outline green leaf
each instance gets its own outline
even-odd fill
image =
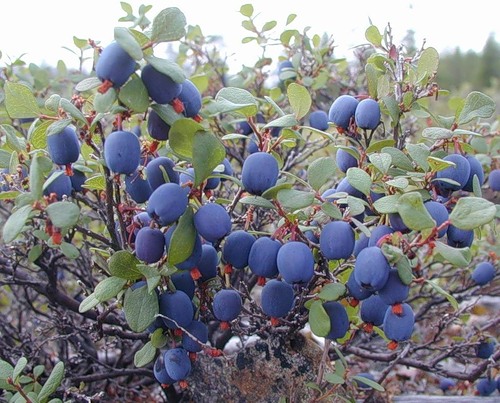
[[[378,391],[383,392],[385,391],[384,387],[381,386],[381,385],[374,381],[368,378],[361,376],[357,375],[353,375],[351,379],[361,382],[365,384]]]
[[[80,253],[77,247],[70,243],[66,242],[62,242],[60,246],[61,252],[69,259],[73,259],[71,260],[77,259],[80,255]],[[40,245],[35,245],[38,246]]]
[[[142,273],[136,269],[136,265],[140,264],[140,262],[131,252],[124,250],[119,250],[112,254],[108,260],[108,269],[111,275],[124,279],[129,280],[136,280],[142,277]]]
[[[14,367],[12,375],[12,378],[14,382],[17,382],[19,378],[26,366],[28,362],[26,358],[24,356],[20,358],[19,359]]]
[[[322,287],[321,291],[318,293],[317,297],[324,301],[334,301],[338,300],[345,295],[346,291],[345,285],[341,283],[330,283]]]
[[[36,261],[41,255],[43,250],[41,244],[36,244],[38,245],[35,245],[31,248],[30,249],[28,253],[28,261],[30,261],[32,263]]]
[[[309,323],[313,334],[319,337],[323,337],[327,336],[330,331],[331,327],[330,319],[323,305],[322,301],[316,300],[311,304],[309,314]]]
[[[197,131],[194,136],[192,151],[193,165],[195,176],[194,186],[197,187],[212,174],[214,170],[224,159],[226,155],[226,149],[220,140],[212,132]]]
[[[451,166],[455,166],[455,163],[431,156],[430,155],[427,159],[427,163],[428,162],[431,169],[431,171],[435,172],[446,169],[447,168]],[[439,180],[443,180],[443,177],[442,179]]]
[[[272,30],[277,24],[277,22],[275,21],[269,21],[265,23],[262,28],[262,32],[266,32]]]
[[[281,116],[274,120],[267,123],[264,127],[265,128],[280,127],[291,127],[295,126],[299,123],[296,118],[295,115],[291,114],[286,114],[288,115]]]
[[[110,112],[114,104],[117,99],[117,91],[113,88],[111,88],[103,94],[98,92],[94,98],[94,107],[97,113],[106,113]]]
[[[400,196],[397,203],[398,212],[406,226],[413,230],[419,231],[437,226],[435,222],[424,205],[422,197],[419,192],[409,192]]]
[[[436,49],[431,47],[427,48],[421,53],[417,63],[417,75],[419,82],[424,87],[437,72],[439,63],[439,55]]]
[[[392,139],[384,139],[386,140],[375,141],[377,142],[372,142],[368,148],[365,151],[368,155],[375,152],[379,152],[383,150],[384,148],[389,147],[393,147],[394,145],[394,140]]]
[[[80,210],[78,206],[74,203],[65,201],[51,203],[46,209],[46,211],[54,226],[61,228],[68,228],[74,226],[78,221],[80,214]]]
[[[383,104],[387,110],[387,112],[391,118],[392,122],[392,126],[395,126],[399,121],[400,113],[400,109],[398,103],[393,95],[389,95],[382,98],[382,100]]]
[[[297,190],[293,189],[281,189],[277,194],[277,200],[285,209],[293,211],[301,209],[310,206],[314,201],[315,197],[314,193],[310,192]]]
[[[448,300],[455,310],[458,310],[458,303],[456,299],[437,284],[436,283],[435,281],[431,280],[425,279],[425,283],[429,284],[434,290],[443,296]]]
[[[142,348],[135,353],[134,358],[134,365],[137,367],[143,367],[151,362],[152,362],[155,357],[157,349],[153,345],[151,341],[148,341]]]
[[[159,58],[152,56],[148,56],[144,59],[155,68],[154,69],[166,75],[171,78],[175,82],[181,84],[186,80],[186,76],[183,69],[176,63],[172,61],[167,59]]]
[[[147,328],[155,319],[155,315],[159,314],[159,304],[157,295],[155,291],[149,292],[147,287],[139,287],[134,290],[129,287],[125,293],[123,309],[125,314],[125,317],[132,331],[137,332],[141,332],[147,329]]]
[[[465,230],[472,230],[490,222],[495,218],[496,212],[496,208],[495,204],[485,199],[478,197],[471,196],[460,198],[451,212],[449,218],[451,224],[458,228]]]
[[[95,288],[94,293],[95,298],[101,302],[107,301],[116,296],[123,288],[127,281],[128,280],[118,277],[112,276],[107,278],[106,278],[97,284]]]
[[[375,67],[372,64],[368,63],[365,67],[365,72],[367,80],[368,86],[368,92],[371,98],[376,99],[378,98],[377,91],[379,73]]]
[[[326,381],[331,384],[337,385],[338,384],[344,384],[345,382],[345,380],[340,376],[336,374],[332,373],[328,373],[324,375],[325,382]]]
[[[23,84],[10,81],[6,81],[4,86],[5,98],[5,105],[7,112],[11,118],[34,118],[39,116],[40,112],[37,101],[30,88]]]
[[[392,158],[392,162],[395,166],[404,170],[412,172],[414,169],[412,164],[410,160],[406,154],[402,151],[394,147],[383,147],[382,152],[390,154]]]
[[[96,297],[94,293],[89,294],[84,300],[82,300],[79,306],[79,311],[80,313],[84,313],[92,309],[97,306],[100,302]]]
[[[429,171],[430,166],[427,159],[430,155],[430,151],[426,145],[421,143],[413,144],[410,143],[406,145],[406,149],[411,158],[415,161],[417,165],[421,167],[425,172]]]
[[[435,244],[434,253],[434,257],[436,261],[443,262],[448,262],[456,267],[467,267],[470,263],[472,258],[472,254],[469,247],[463,248],[456,248],[443,243],[438,240]]]
[[[215,95],[215,101],[217,105],[218,112],[222,113],[225,112],[237,112],[247,117],[254,116],[258,111],[257,102],[251,93],[243,89],[234,87],[227,87],[222,89]]]
[[[86,78],[81,81],[75,86],[75,90],[79,92],[82,92],[89,91],[98,87],[102,84],[101,80],[98,79],[100,78],[94,77],[88,77],[90,78]]]
[[[60,385],[63,379],[64,375],[64,363],[60,360],[54,367],[51,373],[40,391],[38,395],[38,402],[43,403],[47,402],[50,395],[54,393]]]
[[[387,259],[391,266],[395,266],[397,268],[399,277],[402,283],[408,285],[412,282],[413,278],[411,265],[408,257],[404,254],[402,250],[390,244],[384,243],[381,248],[383,253]]]
[[[297,16],[296,14],[289,14],[287,18],[286,25],[288,25],[292,22],[294,21]]]
[[[240,7],[240,13],[244,16],[249,18],[250,17],[253,15],[254,9],[252,5],[253,4],[245,4]]]
[[[239,203],[246,205],[253,205],[253,206],[265,208],[270,209],[275,209],[275,208],[274,204],[262,197],[258,196],[245,196],[239,200]]]
[[[383,174],[385,175],[388,171],[392,163],[392,158],[390,154],[386,153],[374,153],[369,155],[369,159],[370,161],[374,166],[376,168]]]
[[[312,188],[317,191],[332,178],[332,174],[335,172],[336,166],[335,162],[332,158],[328,157],[322,157],[315,160],[308,166],[307,173],[307,179]]]
[[[184,119],[183,115],[179,114],[175,111],[171,105],[167,104],[162,105],[158,104],[154,103],[156,104],[151,105],[151,107],[160,117],[163,120],[170,126],[171,126],[175,123],[174,122],[180,119]]]
[[[146,279],[147,284],[149,293],[151,292],[156,288],[159,283],[161,279],[162,274],[167,275],[159,271],[157,267],[155,267],[143,264],[137,264],[136,268]],[[175,267],[174,270],[178,270]]]
[[[132,111],[136,113],[143,113],[147,111],[149,106],[149,95],[145,86],[142,80],[138,76],[134,76],[129,80],[122,86],[118,95],[119,100],[128,108]]]
[[[290,83],[287,88],[287,94],[289,101],[291,107],[295,113],[296,120],[298,120],[305,116],[309,111],[311,107],[312,101],[310,94],[308,89],[303,86],[296,83]]]
[[[143,58],[143,53],[140,44],[136,40],[134,36],[128,28],[122,27],[114,27],[114,38],[119,45],[129,54],[129,56],[135,60],[139,60]]]
[[[373,203],[374,208],[381,214],[398,213],[398,200],[401,195],[399,194],[395,194],[391,195],[384,196]]]
[[[155,330],[151,336],[151,344],[156,348],[161,348],[165,346],[169,339],[168,338],[164,333],[164,329],[160,328],[159,328]]]
[[[461,125],[465,124],[475,119],[482,118],[490,118],[495,112],[496,107],[493,99],[486,95],[482,93],[477,91],[473,91],[466,97],[464,106],[459,115],[458,120],[458,124]]]
[[[37,153],[33,157],[30,167],[29,180],[30,178],[30,190],[34,198],[38,200],[42,198],[43,190],[44,176],[42,166],[43,168],[42,158],[44,158],[41,154]]]
[[[180,39],[186,35],[186,19],[184,14],[176,7],[169,7],[162,10],[154,19],[152,25],[151,41],[157,43],[175,41]]]
[[[13,369],[12,365],[5,361],[1,360],[0,361],[0,380],[4,380],[8,378],[8,377],[12,377]]]
[[[59,107],[64,110],[67,114],[80,122],[84,125],[87,125],[88,123],[86,119],[81,110],[80,110],[72,103],[67,99],[65,98],[61,98],[59,102]],[[61,128],[61,132],[62,130],[64,128]]]
[[[340,220],[344,217],[341,211],[338,206],[330,202],[326,202],[321,205],[321,210],[330,217],[336,220]]]
[[[383,37],[377,27],[373,25],[372,25],[366,29],[365,34],[365,38],[373,45],[377,47],[381,46],[382,41]]]
[[[5,136],[7,141],[7,145],[12,149],[16,151],[22,151],[24,148],[24,144],[21,143],[21,138],[17,136],[21,134],[12,126],[3,123],[0,127],[0,137]]]
[[[106,183],[105,178],[103,174],[97,174],[87,179],[82,187],[87,189],[94,190],[105,190],[106,188]]]
[[[175,265],[184,261],[191,256],[194,246],[197,234],[193,220],[193,210],[191,206],[189,206],[180,218],[178,224],[177,224],[170,240],[167,258],[170,265]]]
[[[346,175],[349,184],[367,196],[370,192],[372,181],[370,176],[367,172],[360,168],[352,167],[347,170]]]
[[[46,133],[47,129],[53,122],[49,120],[44,121],[39,121],[36,126],[29,134],[28,140],[32,145],[34,149],[46,149],[47,145],[46,139],[47,135]]]
[[[19,234],[23,229],[28,218],[33,209],[31,205],[25,205],[17,210],[9,216],[3,227],[3,242],[8,243],[12,242]]]
[[[181,118],[174,122],[169,132],[169,144],[175,154],[183,158],[190,160],[193,158],[193,146],[195,134],[198,132],[205,132],[204,127],[192,119],[188,118]]]
[[[440,127],[427,127],[422,130],[422,137],[433,140],[449,139],[453,137],[454,136],[454,132],[449,129]]]

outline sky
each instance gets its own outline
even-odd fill
[[[442,52],[455,49],[481,51],[490,34],[494,35],[499,28],[497,13],[493,12],[490,0],[476,0],[470,3],[445,0],[355,0],[338,2],[325,0],[318,1],[290,0],[283,1],[261,0],[187,0],[182,1],[172,0],[127,0],[136,12],[141,4],[151,5],[150,20],[165,7],[177,7],[185,14],[188,25],[199,25],[205,35],[218,35],[223,37],[230,66],[237,68],[244,64],[253,64],[259,52],[257,45],[241,45],[241,39],[247,34],[240,22],[245,18],[239,13],[240,5],[251,3],[258,15],[256,22],[261,24],[274,19],[279,23],[273,32],[279,33],[284,28],[288,14],[297,14],[297,19],[288,27],[300,30],[307,26],[311,27],[309,34],[331,34],[334,39],[336,57],[352,57],[352,47],[366,42],[363,34],[372,21],[382,33],[387,24],[391,25],[395,42],[400,43],[408,30],[414,29],[418,47],[425,41],[425,47],[433,47]],[[78,58],[64,47],[76,50],[73,44],[73,36],[84,39],[93,39],[105,45],[112,41],[114,27],[128,25],[117,20],[125,15],[118,0],[87,0],[83,1],[53,0],[42,1],[34,0],[20,0],[3,3],[0,24],[0,50],[3,54],[0,60],[0,67],[22,55],[25,62],[55,66],[60,58],[70,67],[78,67]],[[160,47],[154,53],[161,58]]]

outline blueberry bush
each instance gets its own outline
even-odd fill
[[[498,245],[499,137],[495,101],[480,91],[454,96],[439,85],[439,53],[425,44],[417,50],[395,43],[391,27],[367,26],[365,43],[354,49],[354,61],[336,58],[333,36],[294,29],[295,14],[263,23],[251,4],[240,6],[245,46],[260,46],[262,57],[233,74],[211,36],[204,36],[200,26],[189,25],[180,9],[168,6],[149,20],[151,6],[137,9],[122,1],[125,25],[115,27],[113,43],[73,38],[79,59],[93,61],[91,71],[69,71],[61,61],[53,70],[3,57],[0,78],[0,220],[2,224],[0,251],[0,389],[6,402],[102,401],[228,401],[265,402],[385,400],[403,393],[492,395],[498,387]],[[175,51],[163,55],[155,46],[167,42]],[[278,45],[282,54],[269,56]]]

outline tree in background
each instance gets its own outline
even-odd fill
[[[261,22],[250,3],[241,7],[246,46],[260,46],[262,57],[233,75],[220,54],[218,38],[204,36],[201,27],[188,25],[181,10],[168,7],[149,20],[147,6],[135,11],[126,3],[120,3],[131,26],[114,28],[115,42],[108,44],[74,38],[80,60],[93,59],[92,73],[67,71],[63,63],[46,70],[17,60],[2,67],[0,144],[2,235],[0,250],[0,309],[3,315],[0,342],[0,387],[8,401],[257,401],[390,400],[390,396],[408,393],[492,394],[496,375],[498,314],[489,304],[498,293],[497,188],[499,142],[494,100],[478,90],[451,99],[444,113],[436,101],[449,95],[439,82],[440,57],[434,47],[415,47],[409,34],[405,46],[394,43],[391,28],[367,27],[366,44],[355,49],[356,62],[336,58],[333,36],[293,29],[294,14],[281,21]],[[154,52],[158,43],[172,44],[165,56]],[[283,49],[279,57],[269,57],[271,47]]]

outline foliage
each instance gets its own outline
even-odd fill
[[[0,249],[0,309],[16,320],[6,321],[0,344],[2,388],[39,402],[56,393],[58,399],[92,397],[159,399],[157,385],[171,381],[163,390],[168,399],[196,393],[188,384],[200,366],[169,373],[169,364],[162,365],[164,351],[181,344],[180,333],[186,332],[182,312],[191,312],[211,329],[207,342],[199,342],[206,356],[232,355],[226,348],[230,339],[294,340],[306,331],[323,348],[316,373],[305,374],[314,400],[341,396],[349,399],[384,392],[398,366],[412,367],[425,373],[472,382],[485,375],[491,376],[498,349],[491,360],[478,361],[472,351],[484,339],[493,336],[498,319],[486,317],[475,323],[471,317],[483,296],[498,294],[498,278],[485,285],[475,284],[469,276],[479,261],[497,263],[496,229],[499,211],[487,183],[472,175],[472,192],[457,188],[457,180],[442,175],[457,166],[445,157],[450,154],[476,155],[486,176],[499,165],[495,102],[488,95],[474,90],[451,103],[446,115],[435,110],[436,100],[450,94],[437,83],[440,58],[435,48],[408,49],[393,42],[390,25],[382,31],[372,25],[366,29],[367,44],[355,49],[356,63],[334,58],[333,37],[293,29],[294,14],[288,16],[277,40],[271,36],[280,21],[261,22],[250,3],[241,7],[246,46],[261,46],[263,57],[232,76],[224,60],[198,26],[188,26],[181,10],[171,6],[150,19],[144,6],[137,11],[121,2],[129,28],[114,28],[115,40],[136,67],[121,86],[93,72],[45,71],[17,60],[3,67],[0,118],[1,211],[4,219]],[[407,299],[389,307],[386,316],[397,319],[411,309],[411,328],[389,340],[382,327],[361,321],[358,297],[346,285],[352,272],[357,278],[361,269],[383,286],[385,273],[375,273],[377,264],[359,269],[355,244],[346,241],[341,253],[350,257],[329,261],[319,239],[324,227],[332,221],[346,221],[358,241],[386,225],[392,231],[373,243],[383,261],[396,269],[401,283],[410,288]],[[277,277],[285,278],[283,266],[291,272],[295,300],[285,317],[267,317],[260,306],[259,292],[266,279],[253,273],[246,256],[234,256],[235,252],[251,254],[252,236],[228,255],[246,264],[235,268],[223,253],[230,232],[245,231],[257,239],[266,236],[285,244],[298,241],[304,246],[277,255]],[[308,118],[312,111],[327,111],[340,95],[375,100],[381,113],[380,124],[361,130],[353,116],[346,127],[315,128]],[[193,167],[194,177],[179,186],[162,167],[164,183],[139,203],[125,185],[125,174],[113,171],[110,157],[116,157],[132,174],[147,181],[146,165],[154,158],[169,157],[180,175]],[[195,84],[164,105],[152,101],[139,73],[148,64],[178,84]],[[59,167],[51,160],[46,140],[69,126],[75,129],[80,142],[80,156],[76,162]],[[174,274],[186,271],[181,265],[197,257],[189,269],[194,285],[188,308],[168,305],[160,296],[188,292],[178,283],[174,286]],[[167,247],[161,235],[142,244],[165,252],[151,262],[134,248],[138,229],[146,227],[172,233]],[[236,313],[236,319],[219,323],[211,305],[218,292],[229,289],[239,304],[221,304],[216,308]],[[213,275],[208,276],[196,240],[203,234],[218,253]],[[439,237],[439,231],[451,226],[475,238],[470,246],[458,247],[450,243],[451,236]],[[169,130],[163,141],[148,134],[148,118],[154,109]],[[83,61],[91,51],[95,66],[105,45],[74,39]],[[58,178],[75,178],[77,170],[85,176],[81,186],[59,195]],[[451,212],[440,226],[425,202],[438,199]],[[140,136],[130,136],[118,155],[108,137],[139,128]],[[338,149],[347,151],[358,163],[343,172],[334,158]],[[344,324],[329,314],[331,306],[345,314],[347,331],[325,340]],[[163,41],[177,46],[176,55],[155,55],[155,46]],[[242,179],[243,164],[255,151],[267,154],[260,164],[252,164]],[[373,380],[361,375],[369,370],[369,361],[386,365]],[[38,380],[54,355],[59,360],[43,385]],[[270,47],[280,45],[284,52],[277,60],[267,56]],[[201,109],[191,117],[184,110],[201,100]],[[210,202],[219,207],[209,214],[196,214]],[[140,161],[135,163],[130,150],[140,142]],[[28,361],[33,362],[33,377],[21,374]],[[262,179],[278,164],[279,178]],[[315,269],[301,282],[305,265]],[[105,58],[108,70],[121,69]],[[240,130],[247,123],[251,135]],[[228,173],[225,158],[233,168]],[[127,379],[126,389],[118,381]],[[455,192],[443,191],[453,185]]]

